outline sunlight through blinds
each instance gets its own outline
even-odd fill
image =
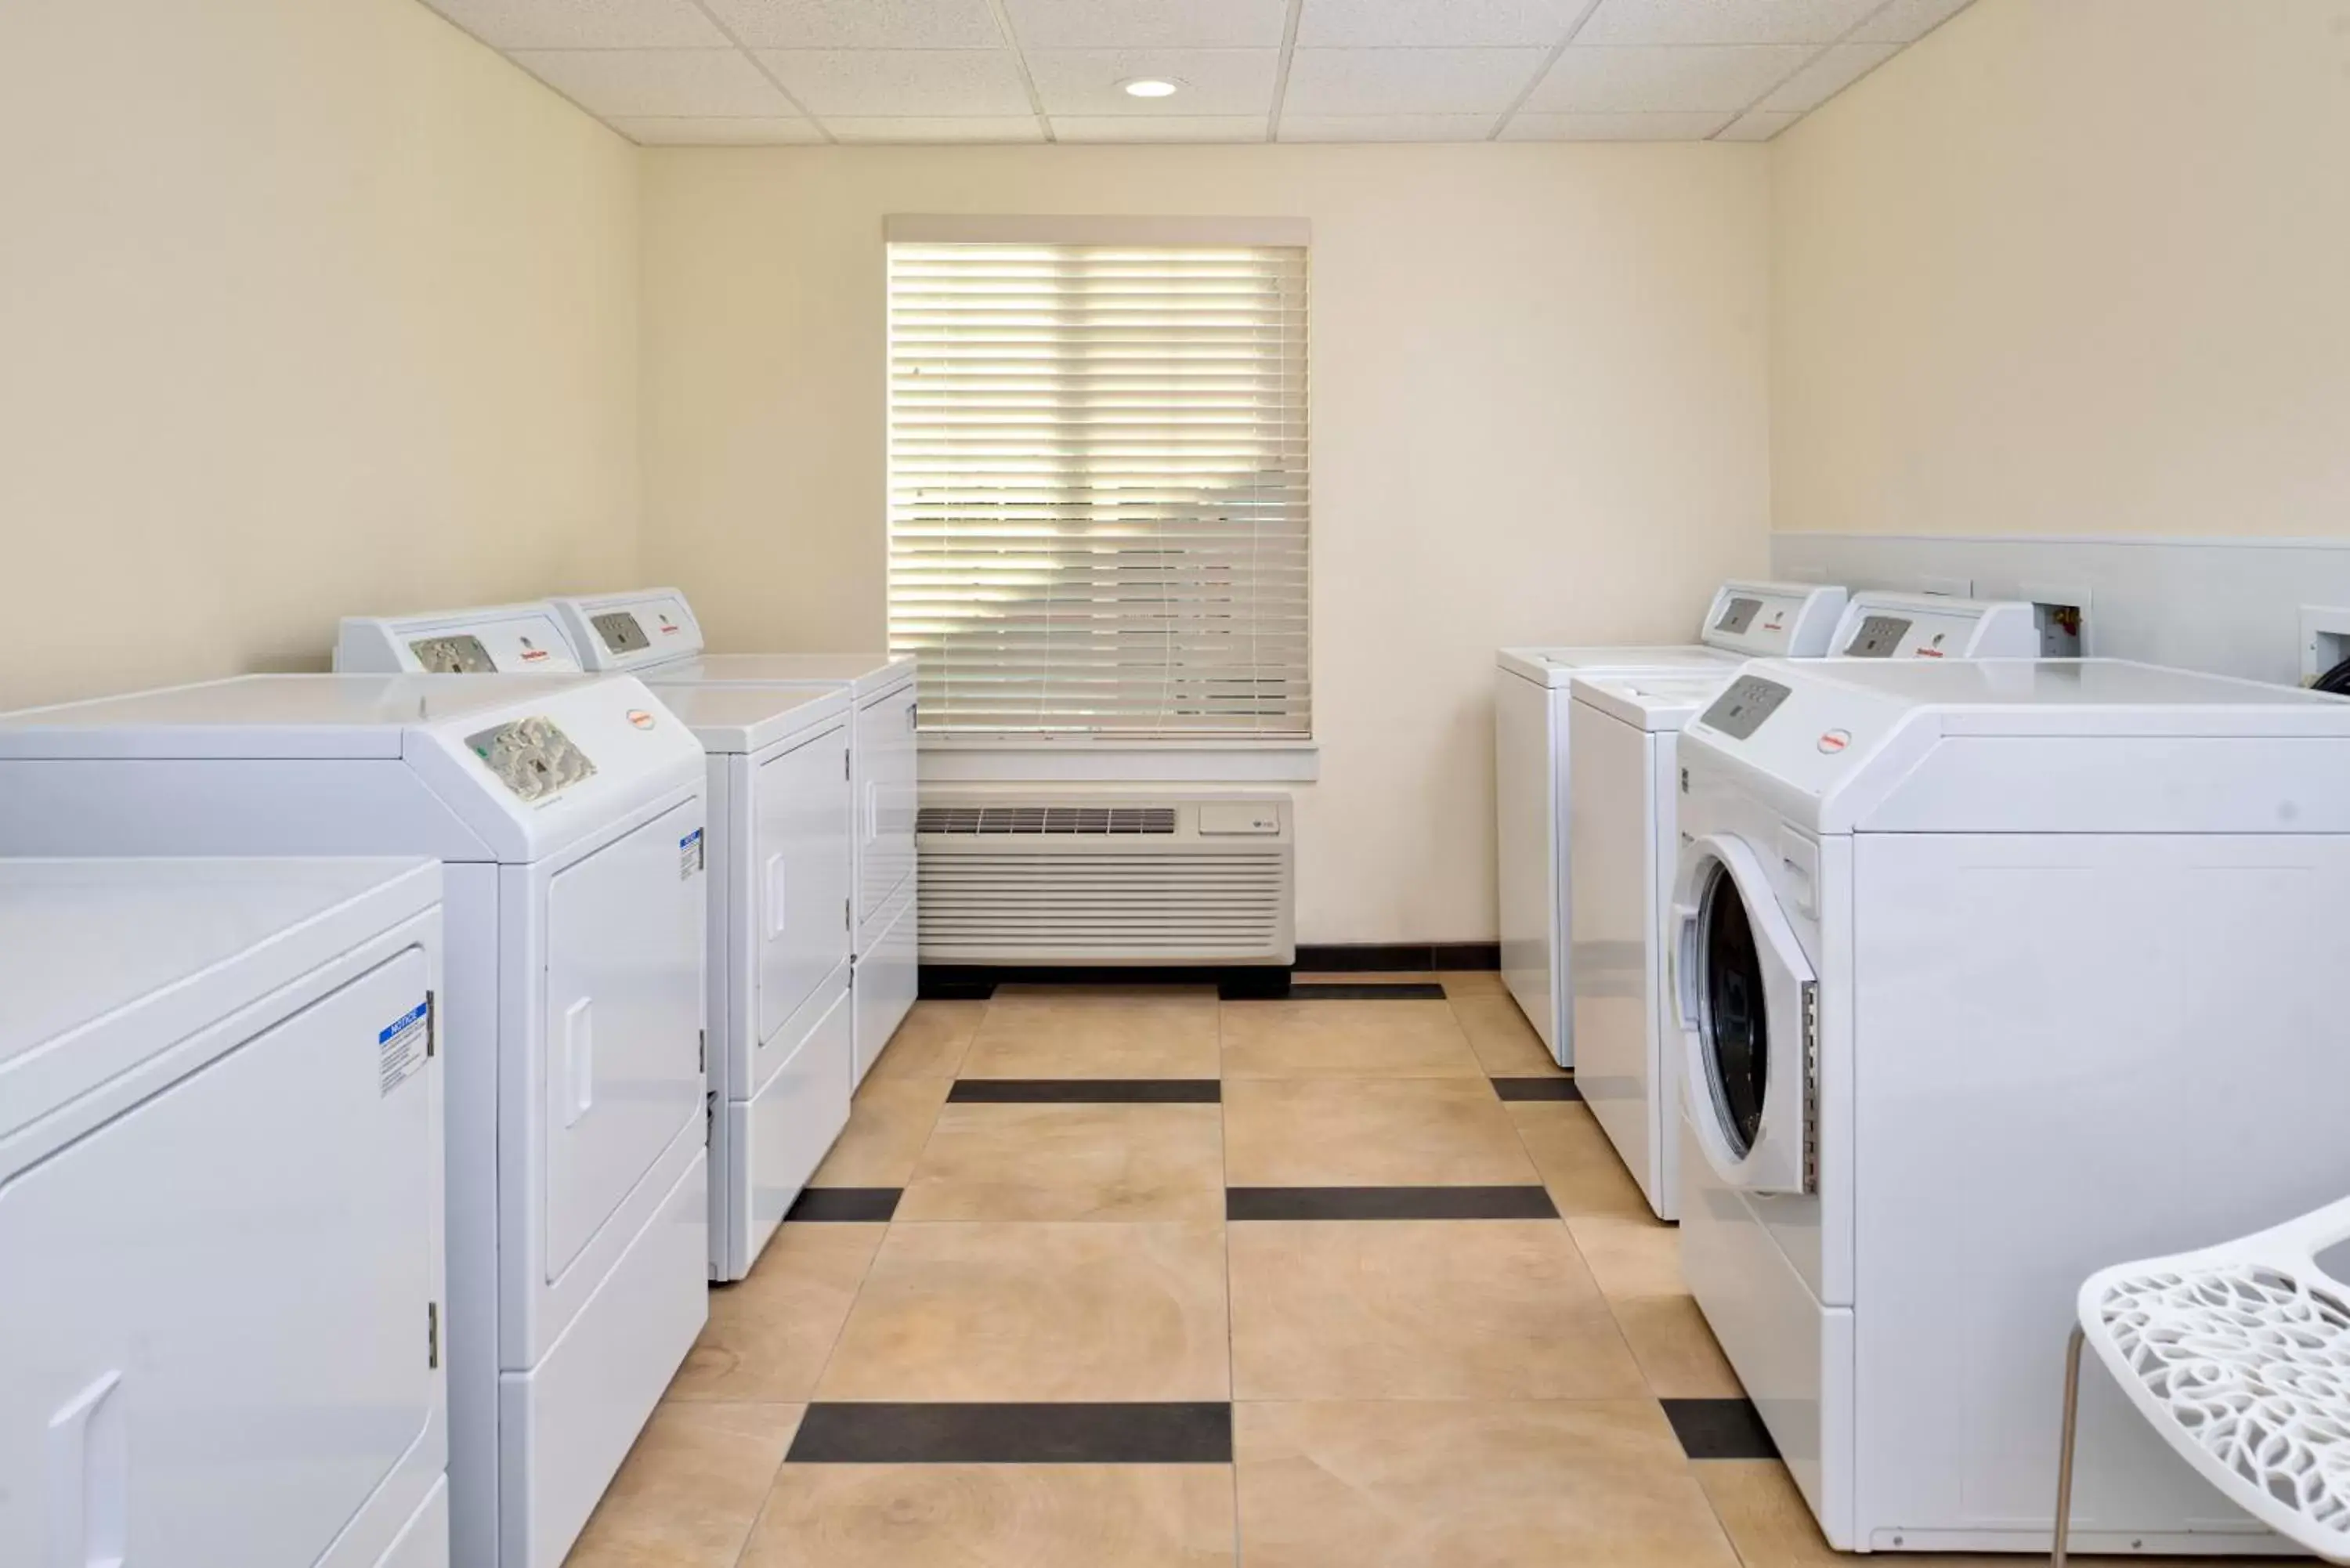
[[[1308,734],[1307,252],[1302,245],[953,244],[894,242],[889,246],[890,636],[892,651],[919,656],[920,720],[925,730],[1294,737]]]

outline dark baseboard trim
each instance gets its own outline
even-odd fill
[[[1291,970],[1281,966],[1118,966],[1010,967],[924,964],[919,970],[918,996],[927,1000],[988,1000],[999,985],[1214,985],[1224,999],[1279,998],[1289,994]]]
[[[1297,971],[1317,972],[1435,971],[1497,971],[1500,967],[1499,943],[1472,943],[1301,945],[1297,950]]]

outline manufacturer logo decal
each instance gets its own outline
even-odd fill
[[[1850,732],[1841,729],[1833,729],[1821,734],[1816,743],[1819,753],[1831,755],[1841,753],[1849,746],[1851,740]]]
[[[627,715],[629,722],[636,728],[648,731],[655,726],[655,719],[651,713],[643,710],[629,710]]]

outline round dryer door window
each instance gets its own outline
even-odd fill
[[[1742,1159],[1754,1144],[1762,1121],[1769,1082],[1770,1034],[1764,970],[1749,915],[1736,882],[1724,867],[1716,864],[1704,896],[1699,929],[1700,1035],[1710,1082],[1722,1121],[1722,1129],[1735,1155]]]

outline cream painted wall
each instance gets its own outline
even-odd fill
[[[647,153],[644,194],[646,575],[684,587],[719,648],[878,646],[886,628],[883,217],[893,213],[1275,214],[1314,224],[1315,657],[1322,782],[1300,788],[1300,939],[1310,942],[1491,939],[1494,932],[1491,701],[1493,647],[1515,641],[1686,639],[1718,577],[1761,568],[1767,542],[1766,176],[1762,149],[1722,146],[658,151]]]
[[[260,668],[323,668],[338,614],[517,597],[630,576],[639,511],[637,151],[411,0],[8,0],[0,15],[0,574],[7,582],[10,659],[0,662],[0,707]]]
[[[2339,535],[2350,526],[2350,0],[1981,0],[1781,137],[1773,144],[1773,523],[1781,530],[1885,534]]]

